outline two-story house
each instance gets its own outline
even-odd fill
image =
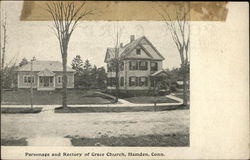
[[[134,35],[131,35],[129,43],[123,46],[122,42],[119,47],[115,51],[115,48],[107,48],[105,59],[105,61],[107,64],[107,75],[108,79],[107,88],[110,91],[114,91],[116,88],[116,74],[114,65],[112,65],[112,59],[119,57],[119,71],[118,75],[119,79],[119,92],[130,92],[128,91],[136,92],[142,92],[149,91],[153,89],[154,85],[153,77],[161,74],[165,71],[162,68],[162,61],[165,59],[153,45],[145,36],[135,39]]]

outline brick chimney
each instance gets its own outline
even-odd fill
[[[130,35],[130,42],[134,41],[135,37],[134,35]]]
[[[122,48],[123,47],[123,43],[120,43],[120,47]]]

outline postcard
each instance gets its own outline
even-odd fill
[[[111,159],[249,159],[249,153],[249,4],[242,2],[192,2],[144,1],[1,1],[1,117],[1,159],[8,159]]]

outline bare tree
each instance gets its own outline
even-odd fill
[[[116,92],[115,91],[116,95],[115,98],[116,96],[115,102],[118,102],[119,90],[119,75],[121,62],[122,60],[120,54],[119,55],[120,49],[120,41],[122,33],[122,29],[120,28],[115,31],[114,30],[114,35],[111,37],[113,37],[114,47],[115,45],[114,50],[110,50],[114,52],[114,56],[111,60],[110,63],[113,69],[114,67],[115,71],[115,80],[116,78],[115,82]]]
[[[3,34],[0,45],[1,50],[0,51],[1,52],[0,55],[0,67],[1,73],[0,84],[1,90],[0,99],[2,102],[3,86],[4,72],[5,60],[6,52],[5,54],[6,50],[7,37],[6,32],[6,12],[4,16],[2,21],[2,16],[1,19],[1,24],[2,22],[1,28],[1,32],[3,32]],[[2,45],[3,42],[3,47]]]
[[[157,12],[160,14],[166,25],[167,31],[169,31],[174,42],[178,50],[179,56],[180,54],[181,64],[181,68],[183,76],[183,105],[187,105],[188,100],[187,95],[187,85],[188,79],[187,75],[189,64],[189,55],[190,35],[190,26],[189,22],[190,18],[190,8],[189,3],[183,3],[183,5],[178,6],[176,5],[174,9],[176,11],[171,13],[174,13],[170,15],[169,12],[170,6],[161,6],[161,10],[164,12]]]
[[[49,12],[52,17],[54,22],[53,29],[54,30],[59,42],[60,49],[63,65],[63,88],[62,103],[62,107],[67,107],[67,64],[68,46],[70,38],[78,23],[82,18],[88,15],[93,14],[93,10],[87,10],[85,6],[86,6],[86,1],[82,2],[79,6],[74,3],[76,2],[70,2],[64,1],[66,2],[53,2],[47,3],[47,11]]]

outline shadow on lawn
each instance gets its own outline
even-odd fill
[[[107,135],[102,136],[99,138],[81,138],[77,136],[66,136],[66,138],[71,138],[71,142],[73,146],[135,146],[133,147],[142,146],[148,147],[153,146],[189,146],[189,135],[187,134],[168,134],[166,135],[152,135],[132,136],[111,137],[105,136]]]
[[[16,108],[2,107],[1,110],[1,114],[26,114],[39,113],[41,112],[43,108],[41,107],[36,107],[32,109],[30,108]]]
[[[1,139],[1,146],[27,146],[28,142],[27,144],[26,138],[22,138],[18,139],[10,138],[12,139]]]
[[[110,107],[112,106],[104,107],[67,107],[65,108],[61,107],[55,108],[54,112],[57,113],[82,113],[99,112],[132,112],[149,111],[159,111],[174,110],[179,108],[181,106],[179,105],[174,105],[172,106],[143,106],[123,107]],[[183,108],[182,106],[181,108]]]

